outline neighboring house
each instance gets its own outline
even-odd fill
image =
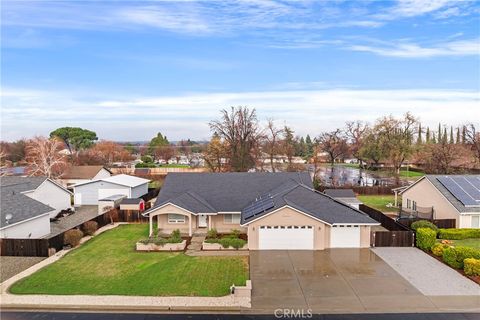
[[[141,198],[123,198],[120,204],[120,210],[130,210],[142,212],[145,210],[145,201]]]
[[[417,180],[417,181],[400,192],[402,199],[402,211],[415,213],[415,212],[427,209],[433,210],[433,219],[456,219],[456,224],[457,228],[480,228],[480,175],[427,175]]]
[[[8,176],[0,178],[1,198],[1,203],[0,210],[1,214],[0,233],[1,238],[42,238],[50,233],[50,218],[54,217],[62,210],[71,208],[71,193],[62,186],[51,180],[45,177],[23,177]]]
[[[80,184],[109,177],[112,176],[112,172],[106,168],[102,166],[98,165],[93,165],[89,166],[73,166],[68,169],[62,176],[59,180],[64,186],[68,188],[72,188],[76,184]]]
[[[98,205],[100,199],[108,198],[109,196],[124,195],[129,198],[138,198],[148,193],[148,184],[150,180],[124,174],[114,175],[109,177],[74,185],[74,202],[75,206],[88,205]]]
[[[327,195],[339,201],[341,201],[351,206],[356,209],[359,209],[359,205],[363,203],[362,202],[356,198],[355,194],[352,189],[325,189],[324,192]]]
[[[150,234],[153,234],[153,223],[156,218],[159,230],[166,232],[178,229],[191,235],[196,229],[216,229],[220,232],[227,232],[237,228],[248,234],[248,246],[250,250],[267,249],[292,249],[319,250],[336,247],[368,247],[370,243],[370,227],[379,223],[361,212],[320,192],[315,191],[309,173],[169,173],[162,187],[154,207],[143,213],[150,217]]]

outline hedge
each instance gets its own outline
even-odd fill
[[[417,229],[422,228],[428,228],[433,230],[437,232],[438,231],[438,227],[431,222],[426,220],[420,220],[412,223],[410,227],[414,230],[417,231]]]
[[[464,267],[464,260],[470,258],[480,259],[480,250],[472,248],[458,246],[460,247],[450,247],[444,250],[442,258],[444,262],[454,268],[461,269]]]
[[[82,231],[77,229],[73,229],[66,231],[64,234],[64,244],[66,245],[70,245],[71,247],[75,247],[79,244],[81,239],[83,236],[84,235]]]
[[[434,230],[427,228],[418,228],[416,232],[416,246],[425,251],[429,251],[434,245],[436,242],[436,233]]]
[[[480,238],[480,229],[475,228],[467,229],[469,228],[460,229],[456,229],[450,228],[452,229],[439,229],[439,230],[438,234],[440,239],[454,240],[458,240],[470,238]]]
[[[443,254],[444,250],[450,247],[449,245],[440,243],[437,243],[432,246],[431,250],[434,255],[439,257],[444,255]]]
[[[470,258],[466,258],[464,261],[464,271],[466,275],[473,276],[480,276],[480,259]]]

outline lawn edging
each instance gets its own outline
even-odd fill
[[[136,251],[143,251],[147,252],[154,251],[184,251],[186,247],[187,242],[188,241],[184,240],[180,243],[166,243],[162,245],[158,245],[154,243],[150,243],[146,244],[139,242],[136,243]]]

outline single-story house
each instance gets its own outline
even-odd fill
[[[123,210],[130,210],[142,212],[145,210],[145,201],[141,198],[123,198],[120,204],[120,209]]]
[[[72,166],[58,179],[62,185],[68,188],[73,188],[74,185],[88,182],[110,177],[113,173],[111,171],[103,166],[99,165],[84,165],[82,166]]]
[[[153,223],[156,218],[159,230],[166,232],[177,229],[190,234],[197,230],[215,229],[220,232],[227,232],[233,229],[238,229],[248,234],[248,249],[253,250],[265,249],[318,250],[337,247],[370,247],[370,227],[380,224],[364,213],[313,189],[313,184],[309,173],[256,173],[168,173],[154,207],[144,213],[150,219],[150,234],[153,234]]]
[[[123,194],[115,194],[117,195],[112,195],[108,197],[101,199],[98,200],[98,213],[99,215],[111,209],[116,209],[120,208],[120,205],[123,199],[127,198],[127,196]]]
[[[363,203],[362,202],[356,198],[356,196],[353,190],[351,189],[325,189],[324,192],[327,195],[339,201],[341,201],[357,209],[359,209],[359,205]]]
[[[0,238],[42,238],[50,233],[50,218],[54,217],[62,210],[71,208],[71,193],[66,189],[52,180],[45,177],[28,177],[6,176],[0,178],[1,196],[0,214],[1,212],[0,233]]]
[[[480,228],[480,175],[426,175],[400,192],[402,199],[402,211],[414,213],[420,211],[425,211],[428,209],[433,212],[433,219],[456,219],[456,224],[457,228]]]
[[[120,174],[96,180],[74,185],[74,202],[75,206],[86,205],[98,205],[99,199],[103,199],[115,195],[124,195],[129,198],[138,198],[148,193],[148,184],[150,180],[124,174]]]

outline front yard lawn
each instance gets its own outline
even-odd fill
[[[472,239],[474,238],[470,239],[452,240],[447,240],[453,243],[452,244],[452,245],[458,247],[458,246],[469,247],[477,249],[480,249],[480,239]],[[441,243],[442,239],[441,239],[436,240]]]
[[[393,205],[394,203],[394,195],[359,195],[358,198],[361,201],[366,205],[373,208],[383,212],[391,212],[396,211],[396,208],[392,207],[387,207],[386,205],[390,203]]]
[[[53,294],[70,295],[77,294],[100,295],[176,296],[220,296],[227,295],[232,284],[245,285],[248,275],[248,261],[246,257],[193,257],[180,253],[158,252],[135,252],[135,243],[148,235],[148,224],[134,224],[120,226],[95,237],[56,262],[42,269],[30,276],[16,283],[10,288],[10,292],[16,294]]]

